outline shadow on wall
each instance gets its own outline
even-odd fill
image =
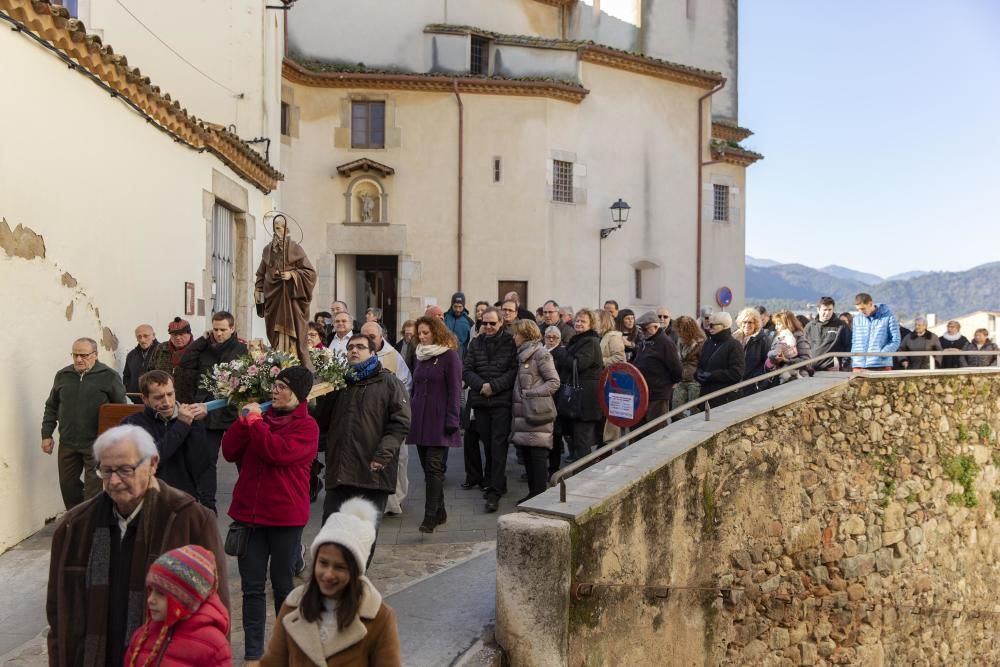
[[[44,406],[55,372],[70,363],[68,353],[72,341],[80,337],[92,337],[100,343],[102,361],[116,368],[114,354],[119,344],[113,332],[101,323],[99,310],[75,278],[47,258],[44,239],[29,228],[18,225],[13,229],[0,217],[0,303],[4,303],[5,323],[0,351],[0,363],[9,375],[0,405],[0,552],[5,551],[40,528],[63,508],[59,491],[55,457],[46,455],[40,451],[40,426]]]

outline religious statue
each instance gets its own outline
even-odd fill
[[[375,202],[375,198],[367,192],[360,195],[362,204],[361,219],[362,222],[373,222],[373,217]]]
[[[308,352],[307,331],[312,293],[316,282],[316,273],[301,246],[289,238],[285,216],[278,215],[273,218],[273,237],[271,243],[264,248],[261,261],[256,273],[255,299],[259,314],[262,309],[268,339],[273,349],[295,354],[303,366],[312,369]]]

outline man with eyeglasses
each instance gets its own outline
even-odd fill
[[[643,424],[669,413],[674,384],[682,380],[683,368],[679,353],[675,344],[667,335],[657,315],[651,311],[644,313],[636,322],[643,336],[637,343],[633,363],[643,375],[649,390],[649,405]]]
[[[487,486],[485,490],[487,512],[497,512],[500,497],[507,491],[506,469],[511,420],[512,389],[516,378],[517,368],[517,356],[513,338],[502,326],[500,314],[494,307],[484,311],[482,322],[482,333],[471,341],[465,355],[463,378],[465,383],[470,389],[468,403],[475,414],[476,428],[486,449],[486,469],[483,478]],[[466,470],[467,479],[475,479],[476,470]]]
[[[90,338],[80,338],[73,343],[70,355],[73,363],[58,371],[45,405],[41,429],[41,448],[44,453],[51,454],[55,446],[53,435],[58,424],[59,434],[58,463],[60,489],[65,507],[70,509],[100,492],[100,483],[94,472],[93,444],[97,435],[100,406],[109,403],[127,403],[125,387],[118,372],[97,360],[97,342]],[[80,480],[82,472],[84,481]]]
[[[396,491],[399,451],[409,431],[411,418],[410,404],[406,388],[396,375],[382,366],[370,338],[361,334],[353,334],[345,347],[350,368],[346,376],[347,387],[318,398],[314,414],[321,431],[327,432],[325,484],[326,490],[323,511],[323,522],[347,500],[359,495],[370,501],[379,509],[376,530],[386,506],[389,495]]]
[[[218,592],[226,607],[229,603],[226,564],[215,516],[188,495],[155,478],[160,459],[153,437],[139,426],[127,425],[111,428],[93,442],[95,465],[90,468],[100,477],[104,492],[68,511],[60,520],[52,537],[46,608],[49,629],[47,641],[50,665],[122,665],[129,640],[144,620],[146,593],[145,580],[149,564],[166,551],[190,544],[202,546],[214,554],[218,571]]]
[[[564,321],[560,315],[560,305],[553,300],[548,300],[543,304],[542,309],[543,324],[540,328],[543,332],[550,326],[554,326],[560,330],[562,343],[567,344],[575,334],[575,329],[571,324]]]
[[[657,320],[659,325],[659,329],[674,343],[675,347],[678,343],[678,338],[676,330],[673,324],[672,318],[668,309],[661,307],[656,312]]]
[[[514,303],[516,310],[515,320],[520,319],[525,319],[535,321],[535,315],[529,310],[523,307],[520,299],[520,295],[515,291],[510,291],[503,296],[503,301],[510,301]]]
[[[510,328],[514,322],[520,319],[518,315],[518,307],[516,302],[507,300],[503,302],[500,309],[502,316],[502,324],[504,331],[510,333]],[[533,316],[527,319],[535,320]]]

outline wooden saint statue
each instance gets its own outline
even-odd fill
[[[265,321],[268,339],[273,349],[295,354],[304,366],[312,368],[308,352],[307,325],[310,318],[310,307],[312,294],[316,281],[316,273],[301,246],[289,238],[285,216],[277,215],[273,220],[273,239],[263,251],[261,261],[256,273],[255,300]]]

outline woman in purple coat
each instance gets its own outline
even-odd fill
[[[448,448],[462,446],[459,432],[462,383],[462,363],[457,353],[458,341],[439,318],[425,316],[417,320],[416,331],[418,341],[412,387],[411,426],[407,443],[416,445],[426,483],[425,515],[419,530],[424,533],[432,533],[436,526],[446,523],[446,515],[443,496],[443,481]]]

